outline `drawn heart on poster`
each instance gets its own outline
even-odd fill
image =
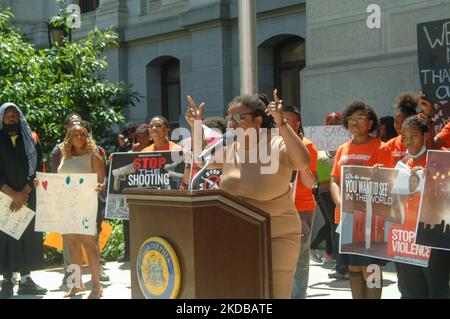
[[[49,182],[45,180],[45,181],[40,182],[42,183],[42,185],[47,192],[48,183]]]

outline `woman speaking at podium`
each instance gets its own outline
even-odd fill
[[[310,158],[308,151],[295,132],[284,119],[282,102],[278,97],[275,89],[274,94],[274,101],[267,105],[256,95],[242,95],[237,97],[229,104],[227,112],[227,124],[229,129],[241,129],[246,133],[256,133],[256,142],[250,143],[247,137],[244,144],[242,138],[225,147],[226,159],[235,159],[223,162],[222,189],[259,208],[269,213],[271,217],[273,298],[290,298],[294,273],[300,249],[301,222],[293,202],[290,181],[293,170],[303,170],[309,166]],[[203,118],[204,102],[198,108],[192,98],[188,95],[189,107],[185,115],[187,122],[191,124],[196,133],[196,126]],[[264,167],[268,165],[261,163],[260,157],[250,153],[262,150],[270,150],[272,154],[278,154],[273,160],[278,161],[278,169],[269,173],[265,172]],[[278,136],[271,135],[271,128],[278,128]],[[253,162],[247,160],[253,155],[258,159]],[[268,144],[261,148],[263,142]],[[245,153],[245,159],[240,158]]]

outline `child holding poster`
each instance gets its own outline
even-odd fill
[[[403,278],[403,282],[406,293],[406,297],[409,299],[448,298],[449,290],[450,252],[436,249],[432,249],[427,267],[422,267],[409,264],[397,264],[397,270],[399,273],[399,277]],[[413,169],[412,177],[415,175],[414,171],[426,167],[427,152],[426,143],[428,137],[429,127],[427,121],[417,116],[413,116],[405,120],[402,127],[402,138],[406,146],[408,155],[402,160],[409,168]],[[406,223],[415,231],[418,217],[417,214],[413,216],[406,216]],[[418,211],[419,205],[419,198],[413,198],[405,201],[405,205],[413,205],[418,206],[414,209],[405,210],[408,212]],[[410,183],[410,190],[414,191],[414,179],[412,178]]]
[[[357,100],[347,106],[343,113],[343,124],[353,136],[352,140],[340,146],[337,152],[331,176],[331,182],[330,187],[332,196],[336,205],[335,216],[335,221],[338,225],[340,221],[341,193],[340,187],[341,179],[341,166],[346,165],[371,166],[380,164],[391,169],[393,165],[390,153],[379,139],[370,135],[378,129],[378,118],[372,107],[368,106],[365,102]],[[367,283],[368,278],[372,273],[368,271],[368,266],[374,264],[384,266],[385,262],[379,259],[349,254],[345,256],[349,266],[349,275],[353,299],[377,299],[381,298],[382,286],[382,273],[378,284],[374,287],[369,287]]]

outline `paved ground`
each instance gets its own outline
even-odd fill
[[[328,274],[331,270],[333,264],[319,264],[311,261],[310,276],[308,294],[308,298],[315,299],[351,299],[351,293],[349,285],[349,281],[336,281],[328,278]],[[110,282],[103,283],[104,293],[104,298],[111,299],[131,299],[130,276],[129,263],[110,262],[106,264],[105,269],[106,273],[110,276]],[[56,268],[33,272],[32,277],[38,284],[50,290],[45,296],[29,296],[25,295],[21,296],[15,295],[13,299],[62,299],[66,289],[61,289],[60,286],[63,276],[63,272],[62,268]],[[397,288],[397,280],[395,271],[391,262],[383,270],[384,281],[382,299],[399,299],[400,295]],[[85,283],[87,290],[85,295],[73,297],[79,299],[86,299],[91,289],[90,280],[90,276],[86,268],[83,275],[83,282]]]

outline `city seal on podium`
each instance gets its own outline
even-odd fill
[[[181,279],[180,268],[178,259],[173,248],[165,239],[158,237],[151,237],[143,243],[139,251],[137,261],[137,274],[139,285],[144,296],[148,299],[173,299],[177,298],[180,289]]]

